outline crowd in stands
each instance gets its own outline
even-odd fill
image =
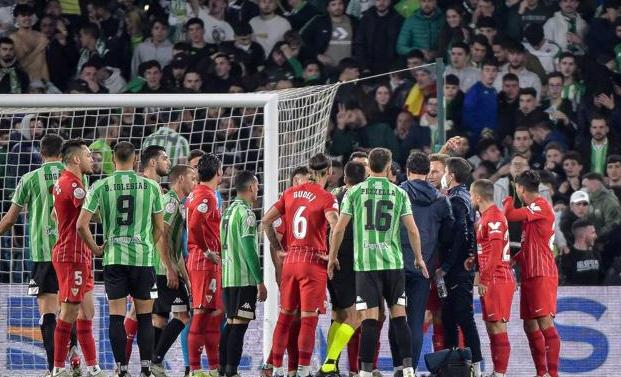
[[[346,161],[353,152],[378,147],[388,147],[402,167],[411,151],[437,152],[439,147],[439,107],[443,105],[447,137],[460,136],[459,147],[449,152],[469,159],[475,177],[495,180],[499,197],[515,194],[513,178],[528,168],[540,171],[544,183],[541,191],[552,202],[557,213],[555,245],[565,285],[621,284],[621,217],[621,56],[620,0],[348,0],[146,0],[4,0],[0,2],[0,93],[238,93],[349,81],[386,73],[378,78],[342,85],[337,92],[326,150],[338,161]],[[187,158],[188,146],[238,153],[249,145],[205,144],[201,141],[214,139],[195,134],[181,135],[183,122],[192,122],[193,113],[171,114],[167,126],[160,129],[144,120],[106,117],[104,134],[85,135],[99,145],[103,174],[112,169],[110,147],[118,139],[155,143],[173,136],[183,138],[170,147]],[[49,124],[24,125],[23,121],[0,122],[0,167],[4,168],[15,144],[39,139]],[[233,118],[198,129],[219,133],[243,132],[245,126]],[[443,99],[437,98],[436,67],[424,65],[442,57],[446,64]],[[20,146],[20,153],[27,153],[31,165],[6,176],[19,176],[40,163],[30,149]],[[139,122],[139,135],[131,129]]]

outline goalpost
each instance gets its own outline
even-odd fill
[[[173,164],[186,162],[188,149],[201,149],[221,156],[225,173],[220,189],[224,207],[232,197],[231,180],[236,171],[245,169],[257,172],[260,182],[260,196],[256,206],[257,218],[275,202],[287,186],[290,172],[297,166],[304,165],[313,154],[324,151],[331,108],[338,85],[327,85],[270,92],[247,94],[185,94],[55,95],[0,95],[0,143],[10,134],[5,162],[0,161],[2,214],[6,213],[10,204],[11,196],[20,177],[41,165],[37,142],[44,133],[58,133],[65,138],[82,137],[90,144],[96,161],[96,174],[90,177],[91,182],[112,173],[111,148],[117,140],[130,140],[139,149],[145,144],[157,143],[167,148]],[[45,367],[45,355],[40,339],[36,301],[25,294],[29,277],[29,230],[24,213],[10,232],[0,238],[0,372],[23,375],[40,374]],[[268,240],[264,236],[262,249],[265,281],[268,291],[268,298],[258,319],[246,338],[253,357],[264,360],[271,346],[272,333],[278,316],[278,288],[274,279],[274,268],[270,257]],[[113,368],[107,333],[107,309],[102,286],[101,261],[96,258],[94,265],[96,284],[96,317],[93,322],[100,365],[105,369]],[[179,350],[175,348],[168,354],[170,367],[182,364]],[[101,243],[101,227],[93,226],[96,235]],[[262,347],[256,347],[262,337]],[[253,368],[258,360],[252,360]]]

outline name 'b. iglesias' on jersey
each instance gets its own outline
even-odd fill
[[[24,175],[19,181],[11,202],[22,208],[27,207],[28,215],[30,250],[31,260],[35,262],[47,262],[51,261],[52,250],[57,240],[58,234],[57,227],[51,215],[53,207],[53,198],[52,191],[55,183],[64,169],[64,165],[60,162],[49,162],[43,164],[41,167]]]
[[[59,238],[53,250],[52,257],[52,262],[62,262],[91,263],[92,253],[78,234],[76,228],[76,223],[79,216],[86,193],[82,180],[66,169],[61,174],[53,189],[54,203],[54,208],[58,224]]]
[[[319,254],[327,254],[327,221],[324,213],[332,211],[338,211],[338,202],[333,195],[314,182],[309,182],[291,187],[285,191],[274,207],[280,212],[282,221],[290,228],[284,233],[286,238],[287,256],[284,263],[310,263],[325,264],[324,259],[320,258]]]
[[[138,175],[133,171],[117,171],[110,176],[94,183],[89,190],[83,209],[89,212],[94,213],[98,211],[104,227],[104,250],[103,265],[119,265],[145,267],[153,265],[153,256],[156,251],[153,238],[152,215],[163,211],[162,198],[159,185],[154,181]]]
[[[509,243],[508,226],[507,221],[503,213],[494,205],[482,213],[477,230],[476,238],[477,240],[477,258],[481,283],[486,284],[500,282],[508,282],[513,281],[513,275],[511,269],[511,259]]]
[[[218,265],[207,259],[206,252],[210,251],[220,255],[220,226],[221,214],[217,202],[215,191],[205,185],[198,184],[186,200],[186,209],[187,213],[186,217],[188,233],[188,248],[189,256],[187,264],[188,270],[200,271],[205,270],[210,270],[217,271]]]
[[[412,214],[410,201],[405,191],[393,184],[386,178],[369,177],[363,182],[349,189],[345,195],[342,204],[341,212],[353,216],[354,242],[354,271],[372,271],[398,269],[403,269],[403,259],[400,240],[400,217]]]

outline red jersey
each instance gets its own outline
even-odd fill
[[[537,197],[534,202],[523,208],[515,209],[513,203],[513,199],[509,197],[504,202],[506,217],[508,221],[522,222],[521,251],[513,257],[519,263],[521,270],[522,281],[534,277],[558,277],[558,273],[552,248],[554,240],[554,229],[555,217],[552,206],[542,197]]]
[[[81,210],[83,201],[86,195],[86,192],[81,179],[68,170],[64,170],[59,177],[53,189],[54,205],[58,226],[58,239],[52,251],[52,262],[58,262],[91,263],[92,254],[90,250],[79,236],[76,229],[77,220]]]
[[[287,251],[286,263],[296,263],[300,262],[313,263],[325,263],[317,254],[327,254],[327,222],[325,214],[332,211],[338,211],[338,203],[335,197],[314,182],[309,182],[289,188],[285,191],[280,199],[274,206],[280,213],[284,223],[289,228],[285,232]]]
[[[285,251],[287,247],[287,226],[283,220],[283,217],[280,217],[274,221],[273,226],[274,230],[279,234],[282,236],[281,243],[282,246]]]
[[[509,244],[508,224],[504,215],[494,204],[482,213],[477,228],[476,238],[477,244],[477,257],[481,282],[485,285],[498,282],[508,282],[513,281],[513,276],[510,264],[511,258]]]
[[[217,205],[217,201],[215,191],[205,185],[198,184],[186,199],[186,217],[188,233],[188,249],[189,257],[187,263],[188,270],[217,270],[218,266],[206,258],[206,252],[209,251],[220,254],[220,226],[221,214]]]

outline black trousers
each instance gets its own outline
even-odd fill
[[[454,278],[444,278],[447,286],[448,296],[443,300],[442,311],[442,319],[444,334],[444,340],[447,347],[458,347],[458,327],[461,328],[464,335],[466,346],[470,348],[472,353],[473,362],[478,362],[482,360],[481,347],[479,336],[474,318],[473,299],[473,278],[469,275],[465,275]]]

